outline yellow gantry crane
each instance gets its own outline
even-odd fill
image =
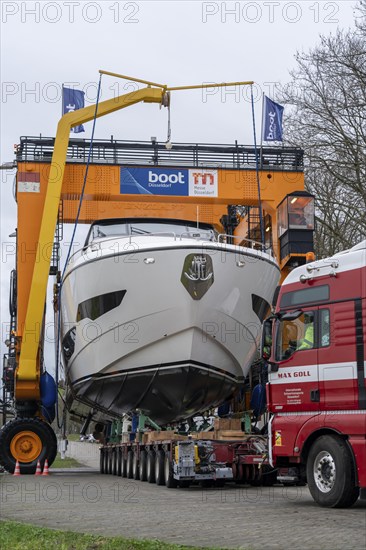
[[[141,89],[99,103],[97,110],[94,105],[66,114],[59,121],[51,160],[34,148],[30,157],[20,152],[18,157],[17,196],[18,209],[16,286],[17,290],[16,327],[13,335],[14,353],[7,371],[13,378],[13,395],[18,417],[5,425],[0,432],[0,461],[9,471],[13,471],[17,460],[22,464],[24,473],[33,473],[38,460],[52,462],[56,453],[56,439],[44,413],[41,400],[41,378],[46,295],[55,231],[61,202],[63,206],[63,222],[74,222],[78,208],[86,161],[67,162],[70,145],[79,150],[82,140],[69,140],[71,128],[141,102],[169,106],[171,92],[212,87],[207,85],[173,87],[105,71],[99,73],[134,81],[146,86]],[[218,173],[218,193],[213,197],[142,195],[121,195],[119,179],[120,164],[100,159],[90,165],[79,221],[85,224],[103,218],[146,216],[196,220],[198,210],[200,222],[212,223],[219,227],[223,225],[226,233],[230,231],[238,244],[248,238],[260,240],[261,234],[258,214],[262,215],[267,244],[271,244],[284,275],[296,263],[305,261],[306,252],[312,252],[313,222],[312,214],[313,197],[304,191],[304,178],[299,150],[287,154],[283,148],[272,148],[267,157],[262,149],[258,149],[261,159],[260,170],[256,169],[255,160],[245,165],[245,154],[236,144],[236,148],[228,148],[219,152],[243,160],[243,166],[238,161],[231,166],[214,163]],[[289,220],[294,209],[306,211],[308,220],[306,231],[302,230],[300,236]],[[219,84],[214,86],[253,85],[252,81]],[[244,208],[244,214],[239,220],[235,210],[236,204]]]

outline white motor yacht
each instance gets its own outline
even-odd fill
[[[279,268],[273,257],[252,243],[247,246],[232,245],[232,238],[217,234],[212,225],[179,220],[137,218],[100,220],[92,225],[84,247],[71,258],[66,269],[61,291],[61,332],[63,360],[74,410],[80,402],[103,414],[118,416],[138,409],[161,425],[184,419],[218,405],[231,396],[247,375],[257,348],[262,321],[268,313],[273,294],[279,279]]]

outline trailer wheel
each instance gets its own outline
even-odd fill
[[[105,459],[104,455],[105,453],[103,448],[101,448],[100,451],[100,473],[103,474],[105,473],[105,467],[104,463]]]
[[[120,448],[119,447],[116,451],[117,455],[117,476],[121,477],[122,475],[122,453]]]
[[[132,479],[133,477],[133,466],[134,454],[132,450],[129,450],[127,454],[127,463],[126,467],[127,473],[127,478]]]
[[[262,471],[256,466],[258,465],[253,465],[253,471],[252,478],[249,482],[250,485],[256,487],[262,486],[263,484],[262,475]]]
[[[168,452],[165,456],[165,477],[165,484],[167,488],[176,488],[178,484],[178,481],[174,478],[172,461],[171,460],[169,455]]]
[[[116,476],[117,474],[117,467],[118,453],[118,449],[114,448],[112,451],[112,474]]]
[[[142,450],[140,454],[139,471],[139,477],[141,481],[146,481],[147,479],[147,454],[146,450]]]
[[[326,435],[318,438],[314,443],[310,450],[307,463],[307,479],[310,492],[314,500],[322,506],[338,508],[343,507],[348,507],[355,503],[359,495],[359,489],[355,484],[355,473],[351,454],[346,442],[339,437],[335,436]]]
[[[155,481],[157,485],[164,485],[165,483],[164,467],[165,453],[162,449],[159,449],[156,454],[155,465]]]
[[[138,480],[139,478],[139,463],[138,456],[137,452],[134,452],[133,455],[133,478],[134,480]]]
[[[189,488],[190,486],[190,482],[191,484],[190,480],[180,480],[179,483],[179,487],[182,488]]]
[[[109,447],[107,450],[106,468],[106,473],[110,475],[112,472],[112,451]]]
[[[219,488],[223,488],[225,485],[225,479],[217,479],[214,484],[215,487]]]
[[[105,448],[103,450],[103,473],[106,474],[108,473],[108,450],[109,449]]]
[[[147,480],[150,484],[155,482],[155,452],[151,450],[147,452],[147,470],[146,477],[147,475]]]
[[[262,468],[263,472],[262,473],[262,482],[263,486],[268,486],[266,487],[273,486],[277,481],[277,469],[273,469],[272,467],[268,465],[264,465]]]
[[[57,453],[57,440],[54,432],[50,425],[38,418],[20,418],[10,421],[1,428],[0,433],[0,464],[9,472],[13,474],[17,460],[19,461],[21,474],[34,474],[39,459],[42,469],[46,458],[50,466],[54,461]]]
[[[200,481],[200,486],[203,488],[210,488],[214,486],[215,485],[215,481],[210,479],[208,479]]]
[[[122,458],[121,459],[122,463],[122,467],[121,472],[123,478],[126,478],[127,476],[127,459],[125,455],[124,449],[121,449],[121,454]]]
[[[104,449],[100,449],[99,452],[99,472],[102,474],[104,474]]]

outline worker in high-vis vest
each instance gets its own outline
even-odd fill
[[[305,314],[304,316],[305,330],[304,338],[301,339],[298,346],[297,350],[301,350],[312,349],[314,346],[314,327],[313,314]]]

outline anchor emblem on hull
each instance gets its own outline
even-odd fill
[[[194,300],[200,300],[208,290],[214,281],[214,276],[212,258],[207,254],[189,254],[185,259],[182,272],[181,281],[184,286]]]
[[[200,255],[198,256],[194,256],[189,270],[184,272],[184,274],[189,280],[194,281],[206,281],[212,278],[213,274],[212,270],[208,273],[207,264],[207,259],[205,255]]]

